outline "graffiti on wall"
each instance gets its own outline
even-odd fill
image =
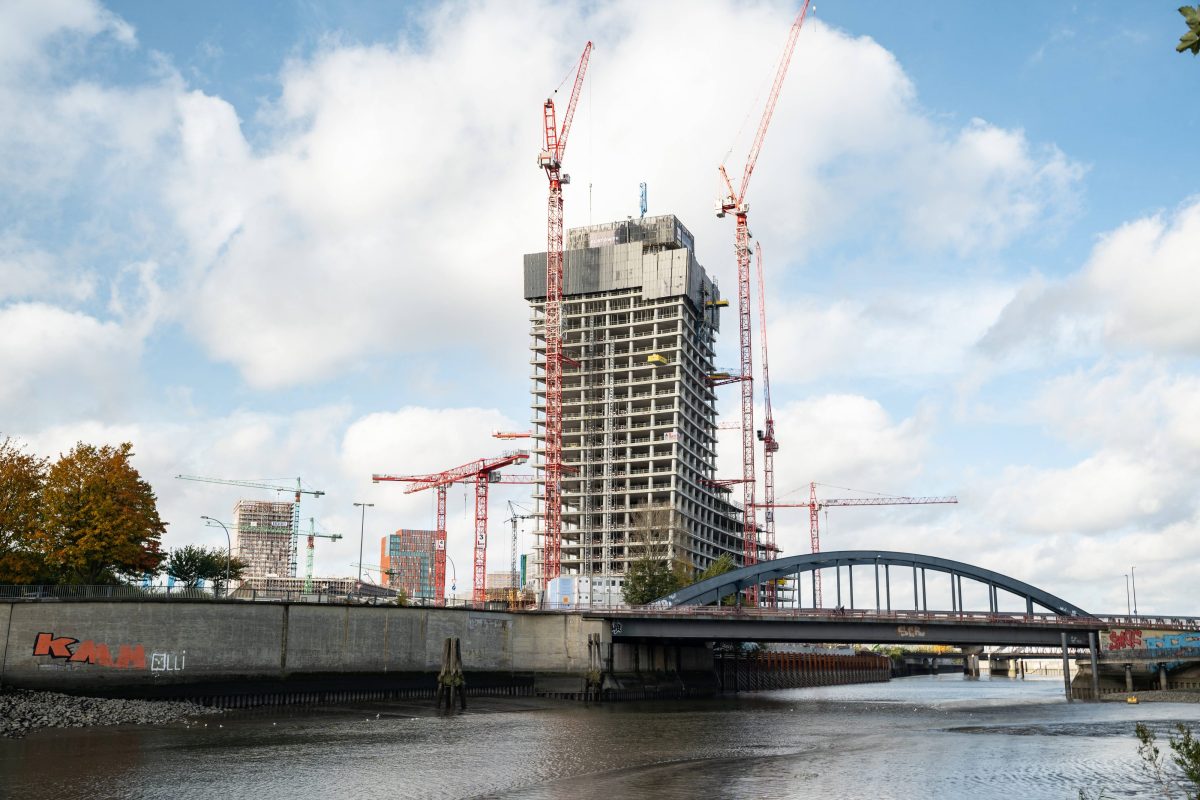
[[[47,656],[55,660],[61,660],[68,664],[89,664],[118,669],[146,669],[146,661],[144,647],[139,644],[121,644],[116,647],[116,658],[112,654],[112,650],[108,644],[98,643],[91,639],[81,640],[67,636],[56,636],[52,633],[37,633],[33,647],[32,656]]]
[[[1110,651],[1139,650],[1150,650],[1167,651],[1185,648],[1200,648],[1200,632],[1195,631],[1185,632],[1170,632],[1135,629],[1111,629],[1103,639],[1103,649]]]
[[[36,635],[31,655],[38,657],[49,657],[50,662],[38,666],[52,669],[73,668],[91,665],[116,669],[148,669],[145,648],[142,644],[120,644],[113,646],[90,639],[82,640],[68,636],[57,636],[53,633],[41,632]],[[183,671],[186,661],[186,651],[178,652],[152,652],[149,661],[149,670],[156,675],[161,673]]]

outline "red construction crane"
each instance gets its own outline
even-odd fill
[[[810,545],[813,553],[820,553],[819,513],[822,508],[852,506],[907,505],[920,504],[957,504],[957,498],[953,496],[932,497],[885,496],[866,498],[838,498],[818,500],[816,494],[816,482],[810,484],[810,500],[806,503],[774,503],[770,508],[808,508],[810,513]],[[813,570],[814,590],[814,605],[821,608],[821,583],[820,570]]]
[[[754,413],[751,338],[750,263],[748,216],[749,206],[745,201],[747,189],[779,96],[810,1],[806,0],[792,25],[753,143],[748,154],[740,187],[735,191],[723,163],[718,169],[728,193],[717,203],[717,216],[723,218],[729,211],[734,214],[736,222],[735,250],[738,270],[738,278],[741,394],[744,516],[744,562],[748,565],[758,561],[758,535],[755,506],[754,431],[753,417]],[[747,593],[753,602],[757,599],[757,588],[750,588]]]
[[[516,451],[497,458],[479,459],[443,472],[423,475],[400,476],[381,474],[372,475],[373,482],[389,481],[406,482],[411,484],[404,492],[410,494],[429,489],[437,489],[437,521],[434,566],[434,587],[438,605],[444,603],[446,555],[446,490],[452,483],[473,482],[475,486],[475,533],[474,556],[473,602],[481,603],[486,600],[487,500],[489,484],[501,482],[531,482],[527,480],[504,481],[502,476],[493,474],[499,469],[529,460],[529,451]],[[532,476],[521,476],[527,479]]]
[[[544,146],[538,157],[538,166],[544,170],[549,182],[549,194],[547,210],[546,294],[544,312],[545,359],[544,363],[545,399],[543,474],[545,502],[543,580],[548,581],[558,576],[560,570],[562,501],[561,494],[562,462],[562,379],[564,358],[561,334],[564,269],[562,185],[569,183],[569,176],[561,170],[569,133],[592,48],[590,40],[585,46],[578,65],[572,91],[561,128],[557,126],[555,105],[552,97],[546,100],[543,107]]]
[[[763,491],[765,552],[767,560],[773,559],[777,553],[774,516],[775,488],[773,459],[780,446],[776,438],[770,390],[767,327],[765,304],[765,288],[762,249],[760,243],[756,241],[755,248],[762,361],[761,365],[764,409],[764,429],[758,432],[758,437],[763,446]],[[776,604],[776,586],[774,582],[767,584],[767,604],[773,608]]]

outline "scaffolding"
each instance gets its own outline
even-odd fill
[[[276,501],[239,500],[235,505],[233,513],[233,531],[234,549],[238,558],[247,565],[242,575],[247,578],[266,577],[294,577],[296,530],[294,526],[296,517],[296,504],[292,502]]]
[[[576,228],[569,230],[561,327],[564,354],[576,363],[562,369],[562,524],[561,575],[587,578],[613,596],[631,562],[639,556],[649,517],[671,519],[671,530],[656,531],[653,537],[673,562],[701,571],[725,553],[742,563],[744,550],[742,511],[715,488],[716,398],[708,377],[712,372],[721,293],[695,258],[693,236],[673,214]],[[525,299],[531,304],[531,350],[534,439],[542,439],[545,429],[544,329],[545,253],[533,253],[524,258]],[[544,589],[540,550],[535,546],[532,580],[536,589]]]

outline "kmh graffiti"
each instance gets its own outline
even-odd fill
[[[120,669],[146,669],[146,660],[144,648],[141,644],[121,644],[117,646],[117,657],[113,659],[109,645],[88,640],[81,640],[66,636],[56,636],[52,633],[39,632],[36,637],[32,652],[32,656],[48,656],[54,659],[64,659],[67,663],[80,664],[89,664]]]

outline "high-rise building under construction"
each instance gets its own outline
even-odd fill
[[[570,229],[567,234],[562,329],[563,351],[567,358],[562,379],[563,449],[561,574],[590,577],[592,604],[612,602],[630,564],[645,554],[701,571],[724,553],[743,563],[742,510],[727,499],[728,490],[715,485],[716,406],[713,387],[715,334],[719,328],[719,308],[728,305],[695,257],[693,235],[671,214]],[[544,319],[546,253],[533,253],[524,258],[524,295],[531,307],[532,405],[535,443],[545,435]],[[541,549],[536,549],[531,579],[542,588]],[[539,513],[544,513],[544,494],[538,490]]]
[[[238,500],[233,512],[234,548],[237,557],[246,564],[244,577],[296,577],[296,571],[294,518],[295,510],[293,502]]]

